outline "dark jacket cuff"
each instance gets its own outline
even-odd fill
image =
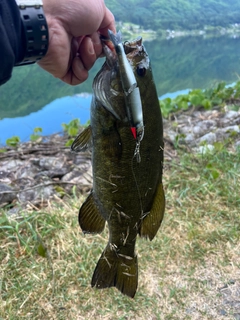
[[[23,60],[26,46],[23,27],[18,7],[15,0],[0,0],[0,49],[0,85],[4,83],[10,79],[14,65],[19,62]]]

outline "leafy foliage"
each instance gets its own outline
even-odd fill
[[[80,128],[80,123],[79,119],[73,119],[73,120],[69,122],[69,124],[62,123],[64,124],[62,124],[63,130],[67,133],[69,137],[75,137],[77,135]]]
[[[213,106],[225,104],[227,102],[231,103],[240,97],[240,82],[238,82],[232,87],[226,87],[226,82],[221,82],[215,88],[205,89],[207,90],[196,89],[189,92],[189,94],[181,95],[177,96],[175,99],[167,98],[160,101],[161,109],[164,117],[168,117],[169,113],[174,112],[178,110],[183,110],[187,109],[192,106],[201,106],[207,109],[211,109]]]
[[[62,126],[65,133],[67,134],[70,139],[66,142],[66,146],[71,146],[74,140],[74,137],[76,137],[79,131],[80,127],[80,123],[79,119],[73,119],[73,120],[68,123],[70,124],[63,123]]]
[[[37,127],[35,128],[34,129],[34,133],[30,135],[30,139],[32,142],[36,142],[40,140],[38,139],[41,139],[41,135],[38,133],[42,133],[42,129],[41,127]]]
[[[14,136],[6,140],[6,145],[13,147],[19,146],[18,145],[20,142],[20,138],[18,136]]]
[[[38,142],[42,140],[42,134],[41,136],[42,130],[42,128],[41,127],[37,127],[33,129],[33,134],[30,135],[30,141],[34,142]],[[20,138],[17,136],[12,136],[12,137],[6,140],[6,145],[12,147],[16,147],[18,146],[20,142]]]

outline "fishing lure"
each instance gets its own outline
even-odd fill
[[[108,30],[109,37],[113,44],[118,57],[120,77],[125,97],[127,116],[130,123],[133,136],[137,141],[137,145],[135,153],[139,153],[140,142],[143,138],[144,134],[144,129],[143,118],[142,105],[140,93],[137,83],[136,79],[131,66],[126,56],[123,45],[121,39],[121,32],[119,31],[116,35],[110,30]]]

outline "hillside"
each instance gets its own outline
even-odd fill
[[[188,0],[122,0],[121,2],[117,0],[105,0],[106,4],[113,13],[114,13],[116,20],[125,22],[128,21],[138,24],[146,28],[150,28],[155,30],[166,29],[197,29],[202,28],[207,25],[218,26],[222,26],[224,27],[230,24],[239,23],[240,21],[240,1],[232,0],[196,0],[192,1]]]

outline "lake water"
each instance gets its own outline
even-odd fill
[[[48,135],[61,132],[63,123],[68,123],[74,119],[79,118],[81,124],[85,124],[90,118],[90,107],[92,95],[87,93],[78,95],[59,98],[53,101],[40,110],[23,117],[7,118],[0,120],[0,145],[4,145],[6,140],[10,137],[15,136],[19,136],[22,142],[28,141],[30,136],[33,132],[34,128],[39,127],[43,128],[43,135]],[[180,94],[188,93],[189,89],[172,93],[168,93],[159,98],[171,97],[172,98]]]
[[[49,135],[53,133],[57,133],[62,131],[62,123],[68,123],[74,119],[79,118],[81,124],[85,124],[89,120],[90,110],[91,94],[84,94],[77,96],[69,96],[57,99],[52,102],[36,112],[31,113],[23,117],[9,118],[5,118],[0,121],[0,144],[4,145],[6,140],[10,137],[15,136],[19,136],[22,141],[28,141],[30,136],[33,132],[34,128],[39,127],[43,128],[43,135]]]
[[[91,93],[91,85],[93,77],[100,68],[103,61],[99,61],[94,67],[88,81],[81,85],[76,87],[72,87],[61,83],[36,66],[31,66],[15,68],[12,79],[5,85],[0,88],[0,133],[0,144],[4,144],[7,138],[17,135],[21,138],[21,141],[27,141],[34,128],[40,126],[43,130],[43,135],[54,133],[62,130],[61,123],[68,123],[75,118],[80,118],[80,121],[83,125],[89,118],[89,111],[91,95],[74,95],[86,91]],[[178,94],[194,88],[206,88],[222,81],[229,83],[237,81],[240,73],[240,39],[223,37],[206,39],[199,37],[188,37],[160,41],[144,42],[150,57],[156,85],[159,97],[174,96]],[[28,76],[18,77],[24,72],[25,76],[26,70],[29,70]],[[25,95],[23,90],[27,88],[29,89]],[[33,82],[38,85],[33,87]],[[30,89],[33,88],[33,93]]]

